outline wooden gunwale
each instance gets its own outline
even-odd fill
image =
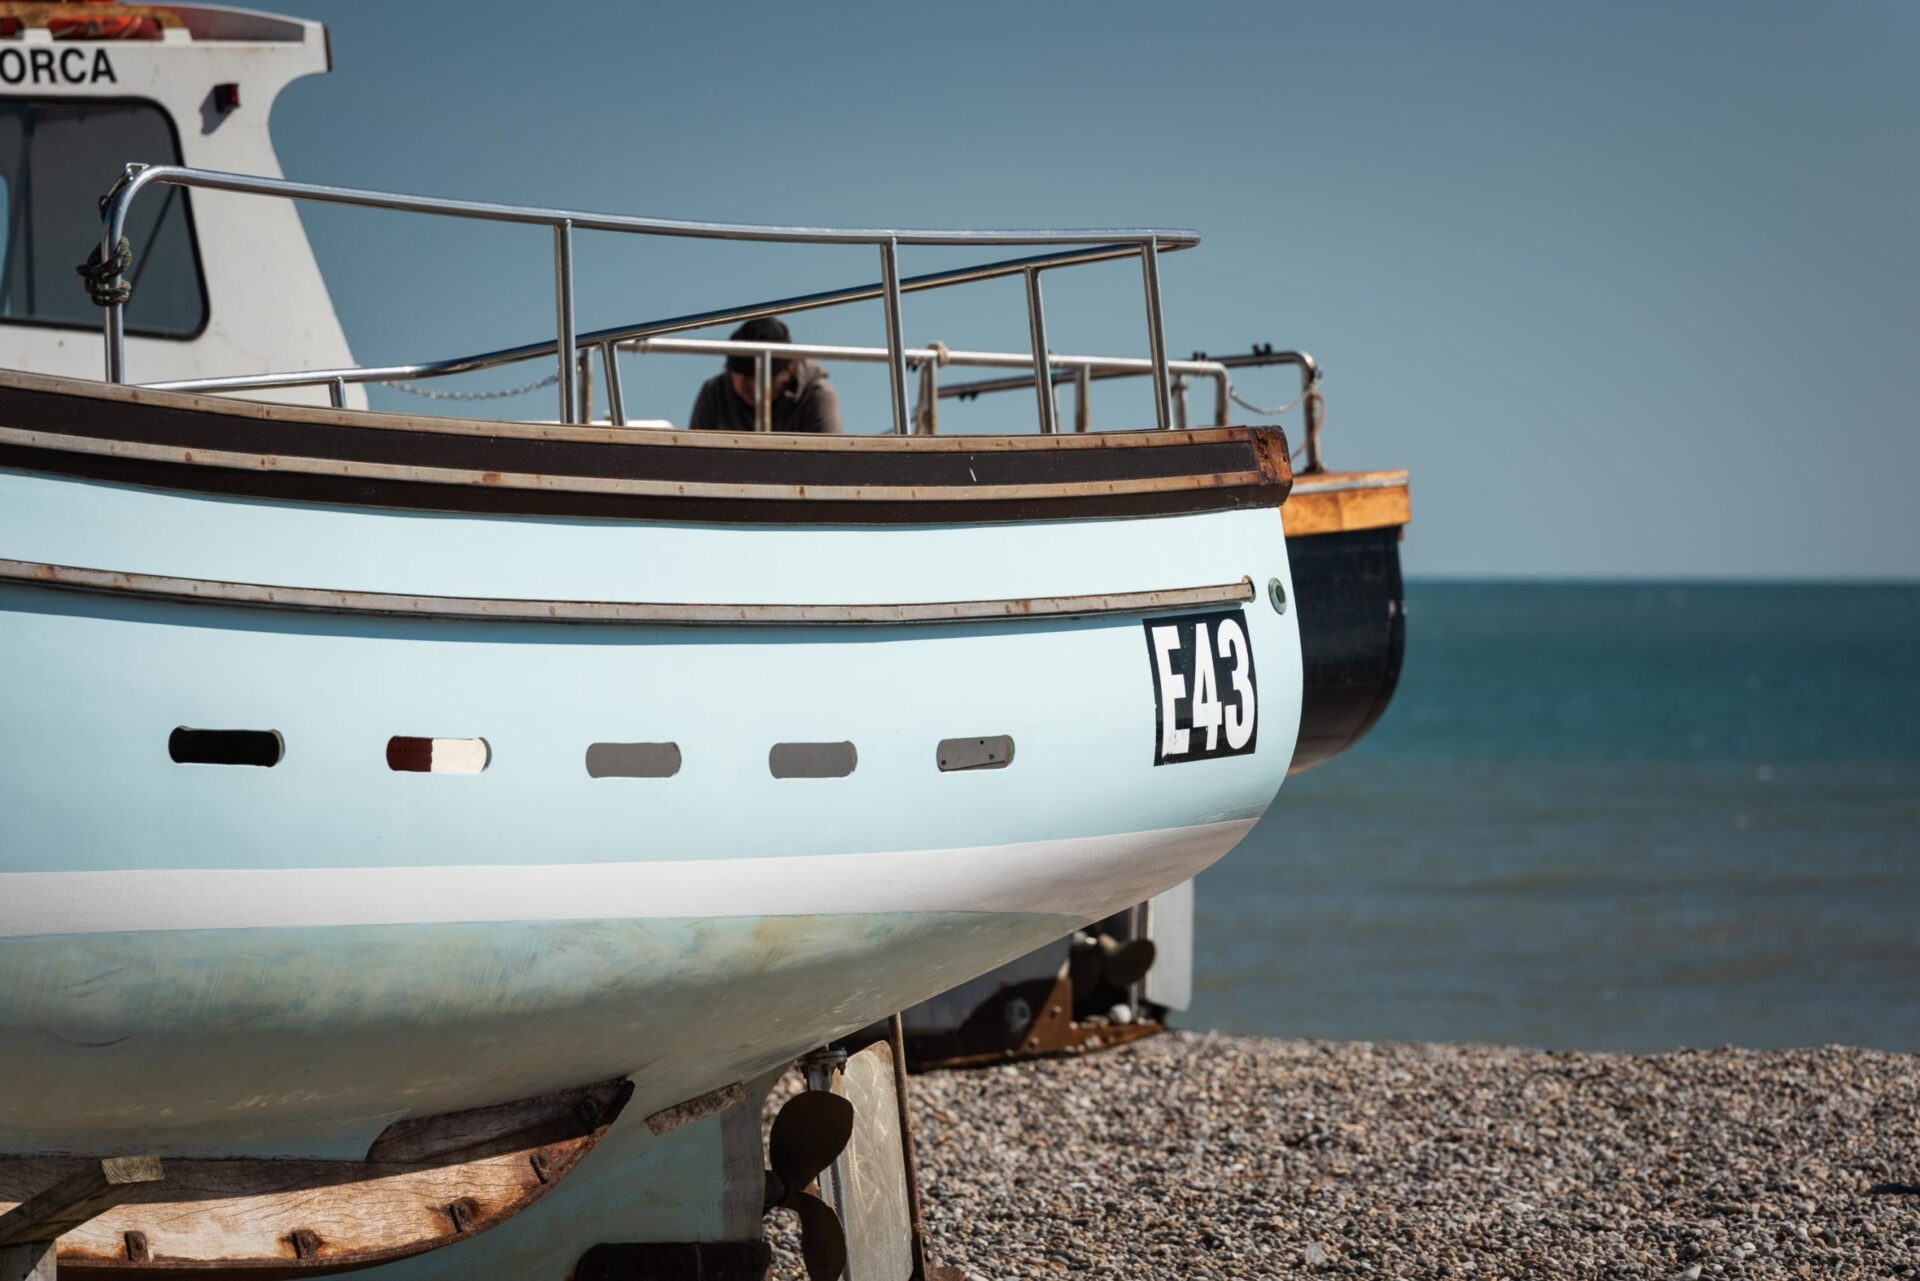
[[[159,599],[174,603],[235,606],[360,615],[405,616],[441,620],[591,624],[657,624],[687,626],[802,626],[978,623],[1020,618],[1068,618],[1137,613],[1248,602],[1255,596],[1251,580],[1178,588],[1089,595],[881,604],[793,604],[669,603],[452,597],[277,586],[102,570],[0,558],[0,582],[74,591]]]
[[[1292,477],[1283,436],[1273,428],[1208,428],[1197,431],[967,438],[809,437],[471,422],[246,402],[0,370],[0,467],[157,488],[291,500],[483,513],[760,522],[937,523],[1155,515],[1280,505]]]

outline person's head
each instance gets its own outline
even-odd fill
[[[767,343],[791,343],[788,327],[776,317],[762,317],[745,322],[730,336],[731,340]],[[726,369],[736,394],[749,404],[753,403],[756,356],[741,354],[726,357]],[[776,357],[771,363],[771,395],[778,397],[792,380],[795,361]]]

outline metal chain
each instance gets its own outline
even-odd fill
[[[379,385],[432,400],[471,402],[496,400],[527,394],[554,386],[560,380],[557,371],[536,382],[513,388],[485,391],[449,391],[425,387],[414,383],[395,380],[382,380]]]

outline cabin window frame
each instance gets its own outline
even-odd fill
[[[211,301],[190,193],[184,186],[176,189],[181,200],[181,213],[199,301],[199,321],[191,331],[159,329],[134,323],[129,305],[124,333],[130,337],[183,343],[196,341],[208,331],[212,317]],[[179,126],[169,109],[157,99],[135,95],[98,96],[0,93],[0,105],[19,103],[40,105],[83,104],[104,107],[142,107],[152,109],[165,125],[173,156],[156,163],[185,164]],[[72,332],[103,332],[103,324],[37,317],[0,314],[0,324]],[[0,226],[0,266],[4,265],[6,230]],[[85,288],[77,273],[72,277],[77,292]],[[14,194],[9,183],[6,196],[9,210]]]

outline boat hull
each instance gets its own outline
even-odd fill
[[[216,497],[0,469],[0,558],[22,563],[341,593],[337,609],[279,608],[271,590],[244,603],[190,604],[141,589],[76,591],[18,578],[0,584],[0,654],[13,674],[0,698],[0,1151],[351,1157],[394,1119],[475,1107],[624,1075],[635,1082],[634,1117],[744,1078],[1188,877],[1229,849],[1275,795],[1298,730],[1300,677],[1296,620],[1267,606],[1267,582],[1290,583],[1280,522],[1270,506],[1131,519],[867,528],[812,524],[771,527],[410,512]],[[1146,625],[1169,616],[1155,592],[1238,582],[1216,611],[1241,620],[1258,674],[1258,736],[1243,754],[1155,765],[1162,727]],[[563,622],[371,613],[353,604],[365,592],[415,599],[809,605],[871,619],[929,602],[992,602],[999,612],[903,625],[753,623]],[[272,768],[175,763],[169,738],[179,727],[272,732],[283,748]],[[484,741],[478,774],[389,769],[393,737]],[[679,763],[670,777],[594,777],[586,758],[594,743],[670,743]],[[779,743],[851,744],[845,777],[774,777],[769,758]],[[957,736],[1007,736],[1014,755],[1004,768],[943,771],[939,744]],[[1053,617],[1034,604],[1068,598],[1106,602]]]

